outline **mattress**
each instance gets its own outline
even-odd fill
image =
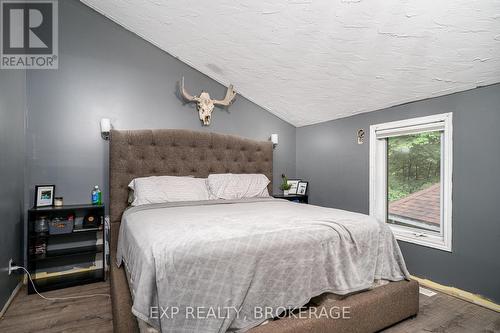
[[[299,205],[282,200],[270,199],[254,200],[218,201],[153,205],[128,209],[123,216],[118,243],[117,264],[124,264],[129,275],[130,290],[133,295],[133,314],[154,328],[163,331],[205,332],[246,331],[273,317],[273,311],[283,307],[291,309],[305,305],[311,298],[326,293],[345,295],[370,288],[375,280],[398,281],[409,277],[397,243],[387,226],[366,215],[310,205]],[[186,317],[188,307],[208,309],[218,307],[236,310],[213,318]],[[179,312],[176,318],[151,316],[153,307],[170,308],[177,307]],[[253,311],[257,306],[271,309],[269,316],[256,318]]]

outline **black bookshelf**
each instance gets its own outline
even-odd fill
[[[27,249],[28,269],[34,281],[36,289],[40,292],[101,281],[105,281],[105,265],[106,267],[104,225],[105,209],[103,205],[85,205],[69,205],[58,207],[41,207],[28,210],[28,240]],[[72,231],[58,234],[52,233],[48,230],[39,230],[39,221],[44,218],[49,224],[55,217],[66,221],[69,217],[73,217],[73,226]],[[83,219],[89,215],[96,217],[99,222],[99,226],[83,226]],[[29,282],[28,287],[28,294],[35,293],[33,286]]]

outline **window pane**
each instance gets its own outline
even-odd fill
[[[425,231],[440,233],[440,215],[441,209],[440,205],[441,185],[441,132],[431,132],[387,138],[388,156],[388,213],[387,222],[394,224],[415,227]]]

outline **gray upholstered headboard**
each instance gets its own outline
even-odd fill
[[[207,177],[210,173],[261,173],[266,175],[271,181],[269,188],[272,192],[272,162],[273,152],[272,143],[267,141],[256,141],[236,136],[186,130],[170,129],[159,130],[112,130],[110,145],[110,215],[112,224],[119,223],[123,212],[127,208],[128,192],[128,185],[133,178],[160,175]]]

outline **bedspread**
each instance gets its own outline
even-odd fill
[[[342,295],[369,288],[376,279],[398,281],[409,277],[398,245],[390,229],[386,224],[366,215],[335,209],[295,203],[271,198],[238,200],[217,200],[146,205],[127,209],[123,215],[118,242],[117,265],[124,263],[130,277],[134,314],[162,332],[211,332],[246,331],[286,308],[295,308],[306,304],[312,297],[328,292]]]

